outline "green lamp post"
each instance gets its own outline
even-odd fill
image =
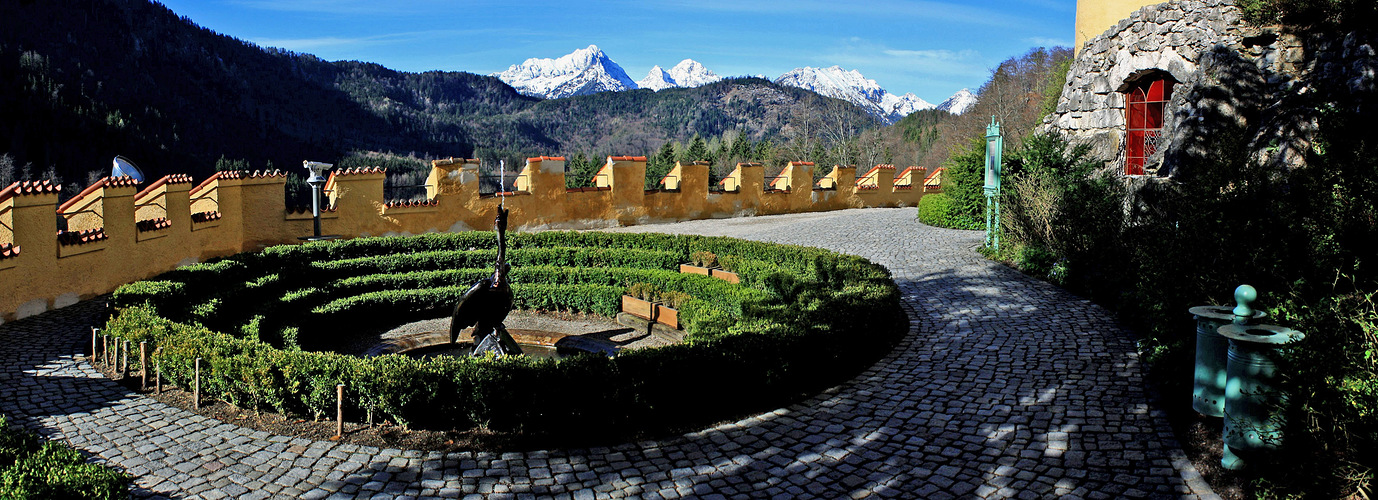
[[[1000,219],[999,210],[999,198],[1003,139],[999,124],[992,115],[992,120],[986,131],[986,155],[984,193],[987,201],[986,214],[986,225],[985,244],[998,252]]]

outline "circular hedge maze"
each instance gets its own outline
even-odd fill
[[[554,434],[576,428],[585,433],[650,433],[708,423],[785,403],[850,378],[889,350],[905,329],[898,291],[885,268],[860,258],[817,249],[715,237],[559,232],[508,235],[515,308],[616,315],[621,295],[635,282],[688,295],[679,308],[686,335],[684,344],[619,352],[615,357],[589,354],[554,360],[514,356],[413,358],[402,355],[359,357],[332,352],[333,345],[352,335],[422,319],[448,316],[456,301],[473,282],[490,274],[496,255],[496,235],[490,231],[408,237],[369,238],[274,247],[177,269],[150,280],[127,284],[113,294],[118,313],[107,324],[106,333],[135,342],[147,341],[165,380],[190,388],[195,358],[202,358],[202,397],[217,398],[242,408],[315,416],[335,415],[337,384],[344,384],[346,419],[361,421],[366,413],[425,428]],[[711,251],[741,276],[741,284],[675,270],[697,251]]]

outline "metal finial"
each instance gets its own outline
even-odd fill
[[[1234,318],[1233,323],[1238,324],[1243,324],[1250,320],[1254,314],[1254,310],[1248,305],[1257,299],[1257,292],[1255,288],[1249,285],[1241,285],[1235,289],[1234,295],[1237,305],[1232,311]]]

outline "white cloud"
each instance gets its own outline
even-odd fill
[[[920,20],[924,22],[947,22],[1000,27],[1016,27],[1025,26],[1030,22],[1020,16],[1010,14],[1010,9],[1002,9],[973,6],[965,2],[948,2],[928,0],[875,0],[864,2],[844,2],[832,0],[794,0],[785,5],[773,0],[676,0],[665,4],[681,9],[695,11],[717,11],[779,14],[785,11],[795,15],[804,12],[835,15],[852,15],[871,18],[882,12],[887,19]],[[1058,0],[1042,0],[1054,3]]]
[[[853,38],[830,52],[813,58],[821,65],[839,65],[856,68],[869,78],[876,78],[883,74],[904,75],[911,77],[955,77],[980,79],[989,75],[988,64],[977,50],[919,49],[896,49],[881,44]]]
[[[297,52],[308,52],[316,50],[349,47],[353,48],[412,42],[420,40],[429,40],[468,35],[490,31],[491,30],[429,30],[425,31],[404,32],[358,37],[340,37],[332,36],[297,38],[254,38],[249,41],[260,46],[281,48]]]
[[[427,16],[440,12],[457,9],[453,2],[442,0],[391,0],[386,2],[373,0],[228,0],[233,4],[252,9],[285,12],[354,16],[358,15],[398,17]]]
[[[1070,47],[1073,43],[1063,38],[1037,37],[1029,37],[1022,40],[1036,46],[1048,47],[1049,48],[1059,46]]]

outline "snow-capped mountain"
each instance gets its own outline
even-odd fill
[[[971,92],[969,89],[963,88],[937,106],[936,109],[947,111],[955,115],[961,115],[967,111],[977,103],[977,95]]]
[[[804,67],[787,72],[776,79],[774,83],[807,89],[822,95],[846,100],[865,108],[888,123],[892,123],[915,111],[934,108],[932,104],[910,93],[899,96],[891,94],[881,87],[873,80],[867,79],[856,70],[846,71],[836,65],[829,68]]]
[[[638,87],[651,89],[656,91],[666,88],[676,87],[691,88],[719,81],[723,78],[706,68],[701,64],[691,59],[685,59],[668,71],[663,70],[659,65],[653,67],[645,78],[637,82]]]
[[[645,88],[657,91],[674,87],[697,87],[723,79],[693,59],[685,59],[669,70],[656,66],[639,82],[632,81],[623,69],[594,44],[556,59],[531,58],[494,75],[523,94],[550,99],[604,92]],[[895,96],[855,70],[847,71],[838,66],[827,68],[802,67],[788,72],[773,80],[778,84],[802,88],[822,95],[852,102],[888,123],[893,123],[915,111],[937,108],[961,115],[975,103],[977,97],[967,89],[962,89],[937,107],[911,93]]]
[[[545,98],[560,98],[606,91],[619,91],[637,88],[637,84],[628,77],[624,70],[595,45],[591,45],[586,48],[577,50],[570,54],[554,59],[531,58],[500,73],[493,75],[510,85],[522,94]]]
[[[671,75],[658,65],[655,65],[648,73],[646,77],[636,82],[638,88],[656,91],[666,88],[676,87],[674,79]]]

